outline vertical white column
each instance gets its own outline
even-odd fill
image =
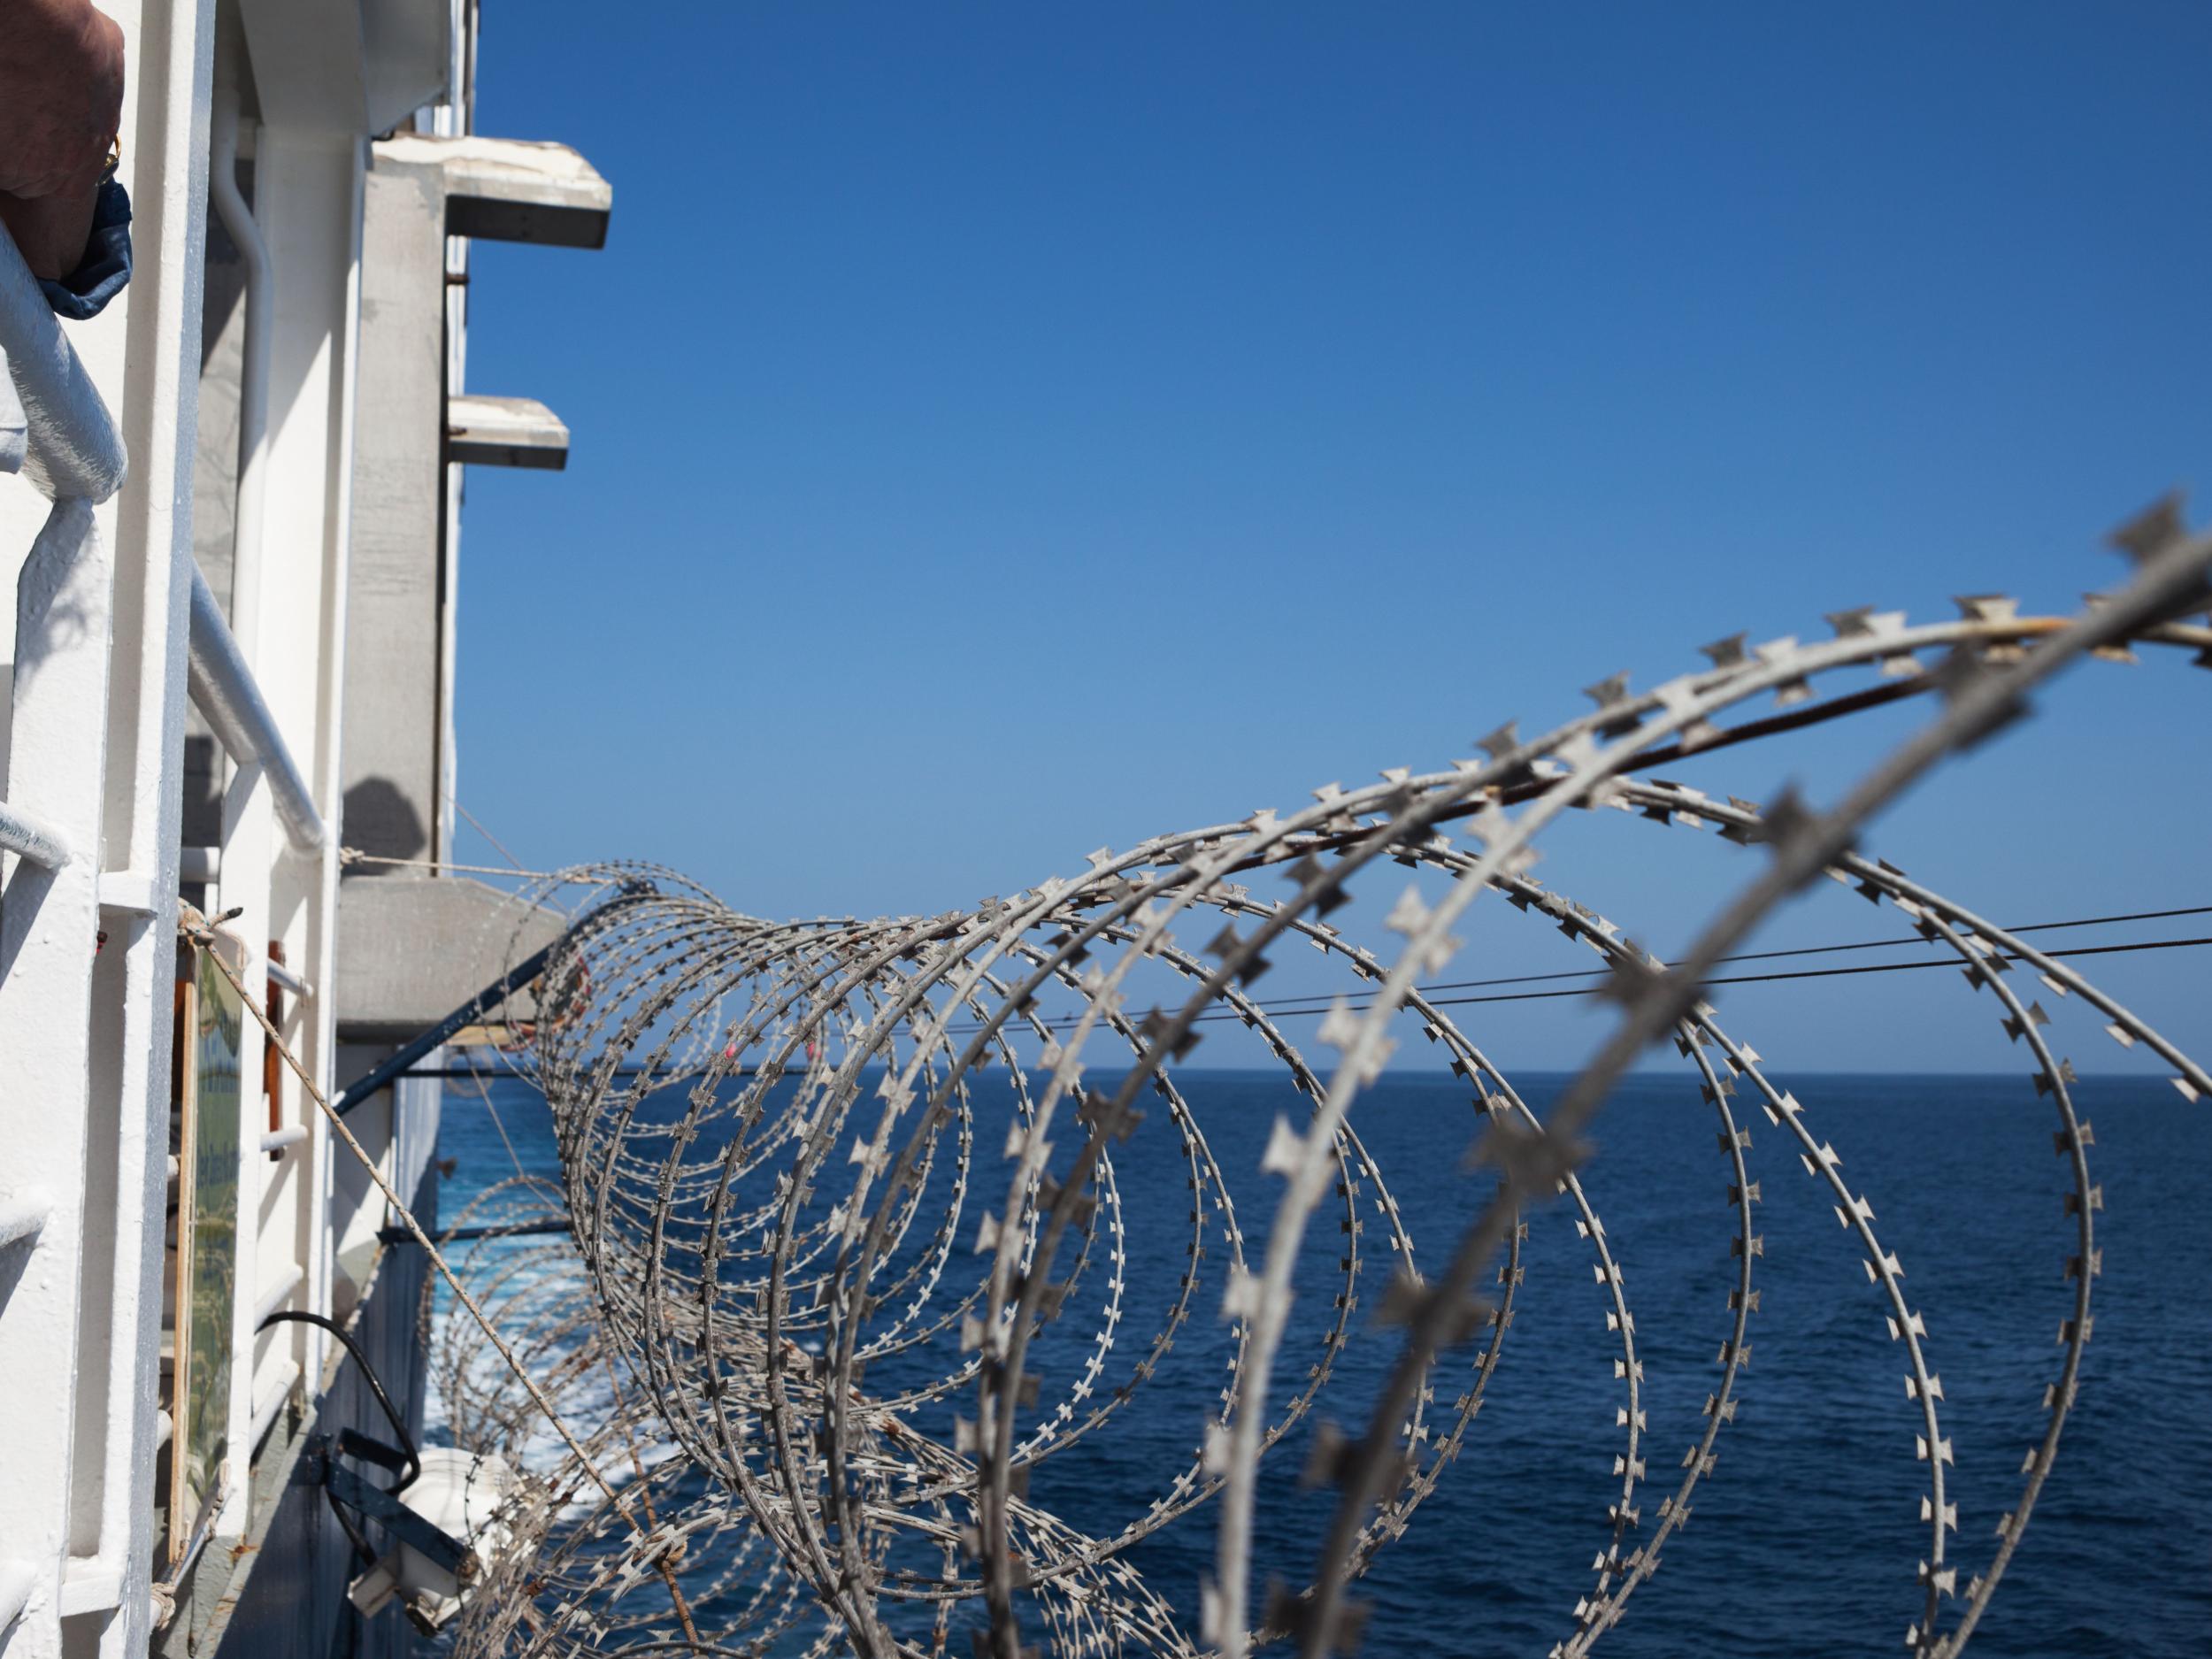
[[[216,77],[211,188],[213,205],[247,261],[246,342],[241,369],[238,480],[228,622],[248,671],[258,678],[260,669],[265,503],[269,471],[272,342],[279,293],[260,219],[265,216],[265,171],[257,148],[254,204],[244,202],[235,179],[243,66],[225,59]],[[255,1313],[260,1301],[259,1246],[264,1160],[257,1148],[265,1038],[249,1014],[242,1019],[240,1158],[226,1500],[216,1527],[220,1536],[239,1536],[248,1528],[255,1394]],[[259,1006],[266,998],[265,947],[270,935],[270,868],[277,842],[271,795],[263,766],[233,758],[222,806],[217,910],[244,945],[244,998]]]
[[[110,687],[101,924],[108,933],[91,1020],[96,1048],[106,1058],[92,1070],[92,1132],[112,1165],[103,1173],[114,1208],[104,1286],[87,1279],[86,1345],[105,1339],[100,1375],[81,1363],[78,1447],[98,1447],[96,1471],[81,1448],[74,1482],[75,1536],[61,1592],[62,1613],[98,1619],[103,1659],[136,1659],[150,1638],[164,1257],[173,998],[191,531],[188,503],[196,440],[214,2],[107,9],[125,31],[132,73],[123,175],[134,200],[134,284],[99,323],[121,337],[85,342],[111,385],[136,472],[116,503],[114,639]],[[120,344],[120,363],[101,362]]]
[[[45,1211],[38,1232],[0,1249],[0,1562],[31,1570],[30,1591],[8,1647],[9,1659],[46,1659],[60,1651],[59,1590],[68,1554],[88,1099],[88,1019],[98,926],[98,858],[103,818],[112,566],[87,503],[58,502],[18,579],[13,703],[6,796],[56,825],[77,852],[56,872],[13,859],[0,901],[0,1198]]]
[[[270,123],[255,134],[254,213],[274,273],[269,318],[269,409],[258,559],[239,553],[233,603],[233,629],[289,747],[303,761],[334,837],[340,818],[334,749],[349,503],[364,142],[360,135],[308,126]],[[317,1002],[299,1028],[303,1057],[327,1087],[335,855],[303,859],[277,832],[265,780],[242,770],[227,801],[220,903],[244,910],[233,926],[257,953],[250,990],[265,995],[261,953],[274,936],[312,984]],[[242,1188],[252,1212],[253,1237],[242,1236],[238,1386],[234,1399],[234,1457],[242,1490],[250,1457],[257,1376],[271,1387],[288,1354],[312,1377],[322,1348],[303,1326],[281,1326],[257,1340],[250,1326],[263,1291],[303,1271],[311,1306],[328,1307],[324,1239],[327,1147],[318,1118],[309,1141],[273,1165],[254,1151]],[[257,1115],[262,1039],[250,1029],[245,1066]],[[225,1517],[226,1532],[245,1524],[243,1509]]]
[[[301,873],[311,884],[302,953],[315,995],[299,1026],[303,1056],[326,1096],[335,1094],[336,1019],[336,942],[344,787],[342,742],[360,311],[365,156],[357,148],[349,156],[344,286],[329,448],[332,461],[328,530],[322,551],[313,664],[314,749],[307,763],[327,834],[317,868]],[[294,1166],[305,1239],[305,1294],[309,1306],[326,1315],[331,1311],[335,1248],[328,1188],[334,1142],[326,1119],[302,1096],[296,1100],[309,1125],[310,1138]],[[319,1368],[328,1344],[319,1333],[301,1326],[311,1338],[306,1352]]]

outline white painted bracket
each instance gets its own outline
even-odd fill
[[[547,406],[532,399],[457,394],[448,397],[448,458],[454,462],[549,470],[564,470],[569,449],[569,428]]]
[[[448,233],[480,239],[591,249],[603,248],[611,211],[612,186],[576,151],[565,144],[498,139],[472,134],[455,136],[407,134],[380,141],[374,146],[376,164],[440,167],[444,176]]]
[[[142,871],[102,872],[98,879],[98,903],[101,910],[150,918],[157,910],[153,878]]]
[[[112,1609],[120,1605],[124,1575],[119,1564],[105,1557],[72,1557],[65,1571],[58,1602],[59,1614],[65,1618]]]

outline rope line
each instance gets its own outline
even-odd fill
[[[567,881],[574,879],[559,873],[465,863],[448,860],[411,858],[373,854],[353,847],[342,847],[339,851],[341,865],[350,866],[366,864],[503,876],[541,882]]]
[[[553,1404],[524,1367],[408,1206],[388,1180],[376,1159],[368,1154],[215,946],[218,937],[204,915],[189,903],[180,902],[179,932],[213,962],[332,1128],[383,1196],[388,1205],[421,1248],[436,1271],[576,1459],[579,1468],[623,1518],[640,1544],[648,1543],[647,1530],[639,1526],[626,1497],[606,1480]],[[699,1639],[672,1570],[664,1559],[658,1563],[688,1639],[697,1647]]]
[[[488,831],[483,824],[455,796],[449,793],[445,798],[495,851],[507,861],[516,873],[523,873],[523,867],[509,849]]]

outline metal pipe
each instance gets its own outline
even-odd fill
[[[93,381],[64,334],[46,297],[4,227],[0,227],[0,347],[23,412],[27,437],[23,472],[50,499],[79,498],[96,503],[108,499],[122,483],[127,469],[126,451],[114,421]]]
[[[6,351],[0,348],[0,472],[13,474],[20,472],[27,457],[27,427],[25,413],[7,366]]]
[[[303,1125],[294,1125],[264,1133],[259,1143],[259,1149],[265,1153],[274,1154],[304,1141],[308,1136],[308,1128]]]
[[[211,1501],[205,1503],[184,1553],[156,1583],[157,1587],[170,1590],[173,1602],[175,1591],[189,1578],[213,1533],[215,1524],[223,1508],[220,1501]],[[166,1623],[171,1614],[162,1611],[158,1596],[156,1604],[156,1629]],[[219,1488],[211,1497],[219,1500],[223,1494]]]
[[[380,1090],[409,1073],[417,1063],[467,1025],[476,1023],[503,1005],[510,995],[538,976],[556,947],[549,944],[410,1041],[341,1094],[334,1110],[342,1118]]]
[[[4,1635],[14,1624],[24,1610],[32,1592],[38,1581],[38,1574],[31,1563],[17,1559],[0,1560],[0,1635]]]
[[[565,1234],[573,1231],[573,1220],[562,1217],[534,1222],[455,1228],[436,1235],[434,1241],[442,1245],[502,1238]],[[412,1232],[403,1225],[380,1228],[377,1235],[380,1244],[396,1245],[417,1241]]]
[[[310,982],[284,964],[271,957],[265,962],[266,976],[271,984],[299,999],[307,1000],[312,995]]]
[[[0,802],[0,850],[12,851],[50,871],[58,871],[70,862],[72,854],[65,836],[57,828],[18,807]]]
[[[286,1306],[304,1279],[303,1269],[296,1262],[288,1267],[276,1283],[263,1293],[257,1304],[254,1322],[257,1332],[268,1323],[270,1316]]]
[[[28,1195],[0,1202],[0,1248],[27,1238],[34,1238],[42,1231],[50,1214],[50,1207],[42,1200]]]
[[[290,1395],[302,1373],[297,1361],[287,1359],[283,1363],[262,1400],[257,1403],[249,1442],[257,1451]]]
[[[196,564],[192,580],[188,663],[189,690],[193,702],[234,762],[260,764],[270,784],[274,809],[295,850],[310,856],[323,849],[327,833],[303,776],[283,740],[213,594]]]

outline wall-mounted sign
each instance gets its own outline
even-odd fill
[[[171,1562],[180,1559],[210,1505],[221,1496],[231,1402],[241,1164],[242,1003],[206,949],[192,947],[180,1018],[183,1051],[174,1379],[172,1404]],[[230,958],[243,955],[226,940],[216,945]]]

